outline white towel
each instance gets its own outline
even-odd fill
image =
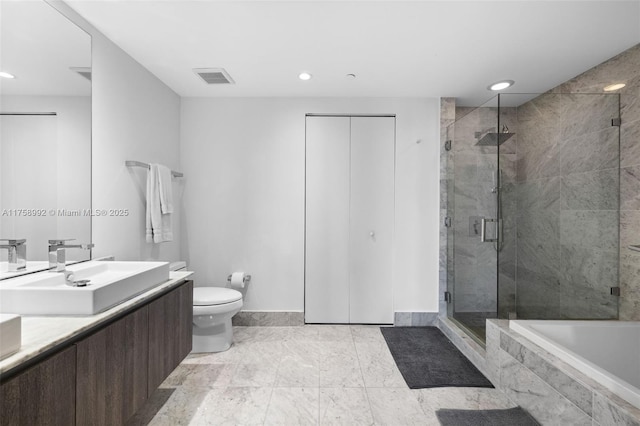
[[[171,212],[173,212],[171,185],[171,171],[165,167],[157,164],[151,164],[148,174],[147,181],[147,203],[146,226],[146,241],[157,243],[172,241],[173,237],[172,231]],[[164,170],[160,172],[160,168],[168,170],[168,179]]]

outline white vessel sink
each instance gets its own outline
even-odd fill
[[[21,318],[19,315],[11,314],[4,314],[0,314],[0,360],[5,358],[13,354],[19,350],[21,346]]]
[[[73,272],[73,280],[91,280],[86,287],[71,287],[66,282],[64,273],[47,271],[0,282],[0,311],[25,315],[91,315],[104,311],[164,282],[169,279],[169,262],[161,262],[93,261],[67,266],[67,271]]]

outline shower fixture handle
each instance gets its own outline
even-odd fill
[[[481,242],[498,242],[499,239],[497,238],[490,239],[486,238],[486,226],[487,222],[499,222],[499,219],[481,218],[481,230],[480,234]]]

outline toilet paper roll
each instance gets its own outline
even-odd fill
[[[245,283],[246,273],[244,272],[233,272],[231,276],[231,287],[243,289],[245,287]]]

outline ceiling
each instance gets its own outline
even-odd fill
[[[326,1],[164,0],[160,1],[124,0],[66,0],[69,5],[181,96],[188,97],[457,97],[462,105],[477,105],[492,96],[486,86],[503,78],[516,80],[511,92],[542,92],[555,86],[640,42],[640,0],[622,1]],[[191,69],[224,67],[237,84],[227,86],[207,86]],[[310,81],[302,82],[296,77],[303,70],[314,75]],[[348,73],[357,74],[355,79],[345,78]]]
[[[23,1],[0,1],[0,69],[15,75],[16,79],[0,79],[0,92],[5,95],[87,96],[91,95],[91,85],[88,80],[72,70],[72,68],[91,68],[91,37],[45,2],[39,1]]]

